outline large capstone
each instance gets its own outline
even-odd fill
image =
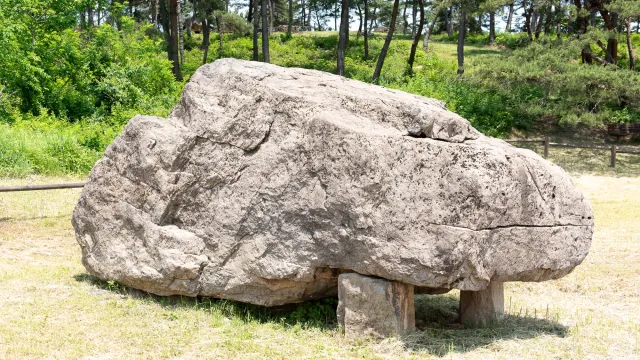
[[[565,276],[587,256],[593,229],[593,211],[564,171],[532,152],[480,134],[463,118],[446,110],[442,102],[311,70],[289,69],[263,63],[224,59],[201,67],[186,85],[181,100],[167,119],[140,115],[132,119],[94,167],[72,217],[85,268],[95,276],[160,295],[211,296],[270,306],[336,295],[338,275],[353,272],[416,286],[417,291],[425,292],[456,288],[466,291],[481,291],[492,282],[549,280]]]

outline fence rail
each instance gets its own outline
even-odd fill
[[[511,143],[539,143],[544,145],[544,158],[547,158],[548,156],[549,147],[560,147],[577,148],[592,149],[609,150],[611,155],[610,156],[610,167],[615,167],[616,161],[616,155],[619,153],[631,154],[635,154],[640,155],[640,150],[633,150],[624,148],[620,148],[616,145],[607,146],[599,145],[591,145],[587,144],[583,145],[566,143],[562,143],[550,142],[549,138],[547,137],[543,139],[525,139],[505,140],[506,142]]]
[[[5,192],[29,191],[44,190],[58,189],[81,188],[85,186],[85,182],[78,182],[74,183],[55,184],[37,185],[13,186],[4,187],[0,187],[0,193]]]

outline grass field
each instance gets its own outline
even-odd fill
[[[303,358],[484,358],[523,359],[640,358],[640,195],[640,171],[633,176],[574,175],[574,180],[591,202],[595,210],[596,228],[590,255],[573,273],[560,280],[541,283],[507,283],[505,291],[505,310],[509,315],[496,325],[485,329],[468,329],[450,323],[455,316],[458,292],[437,296],[417,296],[417,321],[421,330],[405,338],[375,342],[367,340],[345,340],[332,322],[296,323],[287,311],[278,312],[215,299],[164,298],[151,296],[90,278],[80,263],[80,253],[70,223],[70,215],[79,194],[78,189],[0,194],[0,359],[34,358],[135,359],[182,358],[296,359]],[[19,180],[0,179],[0,185],[70,181],[78,178],[33,177]]]

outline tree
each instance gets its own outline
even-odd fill
[[[342,7],[341,10],[341,19],[340,26],[338,47],[337,54],[337,71],[340,76],[344,76],[344,66],[345,48],[348,41],[349,33],[349,4],[348,0],[341,0]]]
[[[489,41],[490,45],[495,45],[495,10],[490,12],[490,24],[489,37]]]
[[[509,11],[508,9],[508,14],[505,27],[505,32],[511,32],[511,27],[513,18],[514,8],[514,2],[512,2],[508,5]]]
[[[208,52],[209,48],[210,36],[209,21],[207,17],[202,18],[202,26],[203,38],[202,47],[204,51],[203,52],[203,58],[202,63],[203,65],[207,63]]]
[[[399,0],[394,0],[393,9],[392,11],[391,20],[386,38],[380,53],[372,79],[372,81],[377,82],[379,79],[380,75],[390,43],[392,39],[395,28],[398,12]]]
[[[173,73],[176,79],[177,80],[181,81],[182,77],[179,60],[178,53],[178,0],[170,0],[170,11],[171,33],[171,53],[170,57],[173,64]]]
[[[424,0],[418,0],[420,9],[419,23],[417,31],[416,36],[414,36],[412,45],[408,62],[408,73],[412,73],[412,69],[416,51],[420,39],[420,35],[422,32],[424,24],[424,20],[425,16],[424,11]]]
[[[184,43],[183,24],[181,2],[182,1],[178,0],[177,3],[177,12],[178,30],[179,48],[180,62],[184,64],[185,60],[184,51]]]
[[[263,61],[270,64],[269,45],[269,41],[268,16],[267,11],[269,0],[262,0],[261,6],[262,24],[262,45]]]
[[[288,19],[287,36],[290,37],[291,37],[292,26],[293,18],[293,0],[289,0],[288,3]]]
[[[428,51],[428,43],[433,32],[435,25],[437,21],[439,12],[441,11],[440,8],[436,8],[434,7],[432,12],[434,13],[432,15],[433,17],[425,35],[423,42],[423,49],[425,52]],[[447,8],[446,7],[441,9],[444,13],[444,18],[446,21]]]
[[[252,36],[253,44],[253,61],[259,61],[258,37],[259,28],[259,24],[258,7],[258,0],[253,0],[253,14],[254,12],[253,21],[253,32]]]
[[[457,53],[458,65],[457,74],[461,76],[464,72],[464,42],[466,31],[466,11],[463,9],[460,10],[459,26],[459,30],[457,46]]]
[[[369,35],[369,31],[367,31],[367,27],[368,13],[369,12],[368,5],[368,0],[364,0],[364,60],[368,60],[369,56],[369,45],[368,41]]]
[[[614,0],[607,8],[609,11],[617,13],[623,18],[626,29],[626,38],[629,60],[629,66],[630,70],[635,70],[635,58],[632,40],[631,37],[631,26],[632,18],[636,16],[640,16],[640,3],[636,0]]]

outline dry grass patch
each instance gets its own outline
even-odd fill
[[[278,358],[467,358],[538,359],[561,358],[640,358],[640,218],[640,177],[581,176],[574,179],[590,200],[595,210],[596,230],[590,254],[581,266],[562,280],[540,283],[510,283],[506,285],[506,305],[509,317],[487,329],[469,329],[451,324],[457,305],[458,292],[440,296],[420,296],[417,301],[418,322],[422,330],[403,339],[392,339],[377,343],[368,340],[350,341],[343,338],[331,323],[294,324],[289,313],[212,299],[164,298],[146,295],[89,277],[80,262],[80,254],[70,223],[70,214],[80,193],[78,189],[0,194],[0,343],[0,358],[80,358],[109,359],[132,358],[238,358],[247,359]],[[31,183],[51,183],[78,179],[33,178],[20,180],[0,180],[0,185]]]

